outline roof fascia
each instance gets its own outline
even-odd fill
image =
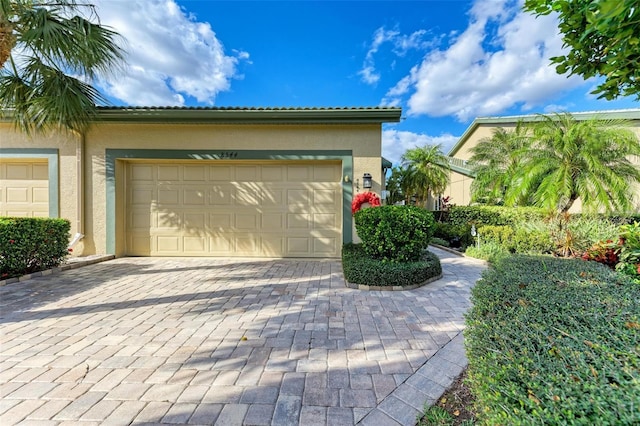
[[[495,117],[480,117],[475,119],[472,123],[465,131],[456,144],[452,148],[447,155],[454,156],[464,145],[469,137],[476,129],[479,125],[484,124],[504,125],[515,124],[519,121],[526,122],[535,122],[541,120],[541,114],[532,114],[528,115]],[[580,120],[598,119],[607,120],[640,120],[640,109],[630,109],[628,110],[598,111],[588,112],[582,112],[570,113],[575,119]]]
[[[449,166],[451,170],[468,177],[476,178],[476,175],[472,170],[455,165],[451,164]]]
[[[349,109],[259,109],[182,109],[126,108],[124,109],[99,109],[98,114],[99,120],[103,122],[173,123],[224,124],[337,124],[351,123],[368,124],[374,123],[379,124],[389,122],[400,122],[401,108]]]

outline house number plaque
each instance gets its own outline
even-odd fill
[[[221,152],[217,155],[218,159],[228,159],[237,158],[238,156],[238,152],[236,151],[224,151],[222,152]]]

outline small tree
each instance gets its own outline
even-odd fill
[[[400,167],[393,167],[391,170],[391,175],[387,178],[386,185],[386,190],[388,191],[388,195],[386,200],[387,204],[391,204],[392,205],[404,199],[403,191],[402,187],[403,171]]]
[[[435,223],[432,213],[420,207],[412,206],[383,206],[372,208],[362,209],[355,214],[355,223],[358,235],[361,239],[363,248],[368,255],[375,259],[398,262],[411,262],[418,261],[423,255],[434,233]]]
[[[522,122],[518,122],[514,130],[510,131],[501,127],[494,129],[491,137],[481,139],[478,144],[471,149],[472,154],[469,163],[476,176],[471,185],[471,197],[473,202],[481,202],[492,205],[503,205],[506,191],[513,181],[517,173],[530,142],[530,131]],[[526,200],[521,200],[521,204],[526,204]]]
[[[640,24],[640,8],[637,0],[525,0],[524,10],[539,15],[547,15],[553,12],[558,13],[560,32],[563,36],[564,46],[570,48],[567,54],[551,58],[552,63],[557,64],[556,69],[559,74],[580,75],[587,79],[593,77],[604,77],[604,81],[592,93],[609,100],[622,96],[635,96],[640,100]]]
[[[415,194],[422,203],[426,204],[429,194],[438,195],[444,192],[449,182],[450,176],[450,169],[448,160],[442,151],[441,145],[428,145],[407,150],[402,157],[403,163],[407,170],[407,174],[406,178],[410,184],[411,193],[405,193],[405,197]]]
[[[622,121],[602,120],[595,119],[579,121],[569,114],[540,115],[540,121],[533,124],[533,143],[526,153],[506,194],[507,204],[513,205],[524,196],[532,197],[534,205],[556,211],[559,215],[568,212],[576,200],[580,199],[585,210],[628,211],[633,208],[633,184],[640,183],[640,170],[628,157],[640,155],[640,143],[634,133],[625,127],[626,123]]]

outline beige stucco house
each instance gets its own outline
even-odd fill
[[[70,220],[73,234],[85,235],[74,248],[74,255],[106,254],[141,256],[248,256],[271,257],[339,257],[342,244],[356,239],[350,207],[353,194],[363,190],[363,176],[368,173],[372,178],[372,191],[380,193],[383,188],[383,162],[381,156],[381,124],[400,121],[401,108],[197,108],[115,107],[100,109],[98,121],[83,135],[61,132],[53,132],[30,137],[14,129],[9,119],[0,119],[0,216],[35,216],[62,217]]]
[[[519,121],[532,122],[540,119],[539,115],[528,115],[497,117],[484,117],[475,119],[448,154],[451,168],[450,175],[450,183],[443,195],[451,197],[450,203],[458,205],[469,205],[471,201],[471,193],[470,189],[474,176],[467,164],[472,155],[471,150],[481,139],[492,137],[494,129],[501,127],[507,129],[513,129]],[[630,109],[626,110],[618,110],[587,112],[577,112],[571,114],[578,120],[586,120],[594,118],[605,119],[621,119],[629,121],[632,130],[640,137],[640,109]],[[579,199],[572,210],[580,210]],[[640,165],[638,158],[632,160]]]

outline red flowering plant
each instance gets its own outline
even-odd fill
[[[380,197],[376,194],[372,192],[364,192],[356,195],[353,199],[351,209],[353,215],[360,210],[363,204],[368,203],[373,207],[381,205],[381,201]]]
[[[613,269],[614,269],[621,259],[619,258],[623,242],[622,240],[616,243],[611,240],[607,240],[598,242],[588,249],[586,251],[581,257],[583,260],[594,261],[601,263]]]

